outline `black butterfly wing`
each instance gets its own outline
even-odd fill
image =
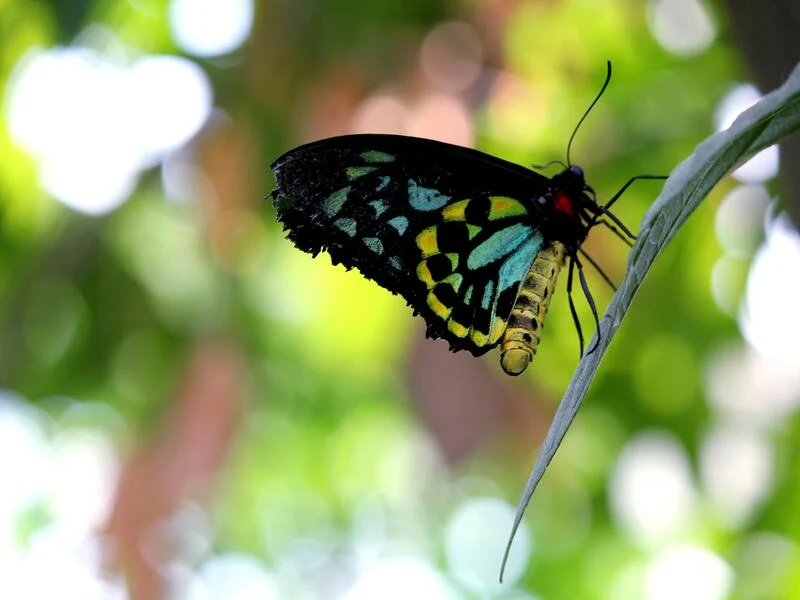
[[[357,268],[361,273],[394,293],[400,294],[426,320],[429,336],[447,338],[453,350],[466,349],[479,356],[495,345],[501,336],[522,280],[544,241],[535,226],[544,216],[532,200],[545,192],[551,180],[525,168],[470,149],[425,139],[388,135],[355,135],[327,139],[302,146],[279,157],[272,166],[278,184],[272,198],[280,221],[297,247],[315,255],[325,249],[334,262]]]

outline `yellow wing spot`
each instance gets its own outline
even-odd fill
[[[512,198],[500,196],[493,196],[491,199],[491,209],[489,215],[489,220],[496,220],[508,217],[517,216],[526,214],[526,211],[523,205],[518,201]]]
[[[467,224],[468,232],[468,236],[471,241],[482,229],[483,228],[477,225]]]
[[[476,346],[481,347],[486,345],[489,341],[489,337],[485,334],[477,330],[473,329],[471,335],[471,339],[475,344]]]
[[[503,334],[505,330],[507,325],[506,321],[498,317],[494,317],[489,336],[489,343],[494,344],[498,341]]]
[[[422,252],[424,258],[438,253],[437,232],[436,226],[432,226],[425,229],[417,235],[416,241],[418,246]]]
[[[442,211],[443,221],[466,221],[465,210],[471,200],[465,199],[446,206]]]
[[[427,295],[427,302],[432,311],[439,317],[444,320],[448,318],[452,309],[447,308],[432,292]]]
[[[442,281],[450,284],[457,293],[460,288],[463,278],[461,274],[457,273],[453,273],[442,280]]]
[[[419,280],[426,284],[429,289],[433,287],[436,283],[433,279],[432,275],[425,261],[418,263],[417,272],[417,276]]]
[[[448,329],[455,335],[460,338],[465,338],[470,331],[465,326],[451,319],[448,322]]]

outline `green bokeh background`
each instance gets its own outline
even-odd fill
[[[250,552],[276,571],[300,541],[343,555],[358,545],[357,525],[369,510],[383,515],[382,541],[409,543],[449,577],[442,532],[454,507],[468,497],[490,495],[515,503],[542,434],[578,360],[577,342],[561,282],[536,362],[521,380],[505,380],[494,353],[475,360],[488,375],[493,396],[523,398],[539,427],[504,422],[458,454],[440,453],[443,434],[420,419],[420,402],[436,402],[423,383],[412,384],[422,327],[399,299],[321,256],[313,260],[286,242],[266,197],[274,185],[268,166],[279,154],[332,126],[374,88],[414,90],[420,42],[433,27],[450,19],[472,22],[484,41],[487,71],[504,69],[532,93],[504,102],[475,89],[468,94],[478,148],[526,165],[564,158],[567,138],[601,83],[607,58],[615,65],[611,86],[578,135],[571,153],[602,200],[612,195],[632,174],[667,173],[713,130],[713,110],[731,86],[748,78],[721,11],[711,5],[719,34],[708,50],[688,58],[669,54],[652,38],[642,2],[546,2],[279,0],[257,3],[254,30],[245,46],[224,60],[195,59],[212,81],[216,104],[227,116],[192,140],[190,150],[217,190],[217,204],[168,202],[157,169],[145,172],[128,202],[102,218],[76,214],[40,190],[35,161],[11,141],[7,124],[0,122],[0,384],[51,416],[53,431],[73,426],[76,405],[86,409],[79,422],[109,433],[123,463],[168,430],[176,395],[197,347],[219,339],[241,359],[244,410],[199,499],[211,523],[210,552]],[[711,297],[711,269],[722,254],[714,233],[715,207],[732,184],[725,183],[696,213],[653,270],[607,358],[585,406],[529,509],[528,526],[535,542],[531,563],[518,587],[544,599],[613,598],[621,570],[640,574],[652,550],[635,545],[610,515],[606,493],[616,456],[631,437],[654,428],[670,431],[693,458],[710,419],[704,381],[708,361],[721,348],[742,345],[735,321],[719,309]],[[165,0],[0,1],[0,85],[5,89],[19,60],[32,48],[71,44],[90,24],[101,25],[143,53],[182,54],[170,37]],[[732,531],[703,509],[685,540],[707,546],[730,560],[750,533],[765,530],[799,541],[797,447],[785,431],[776,447],[776,486],[750,523]],[[624,271],[626,247],[612,235],[596,231],[586,246],[616,281]],[[634,186],[614,208],[634,231],[660,186],[647,182]],[[791,568],[780,572],[766,595],[746,594],[747,568],[742,568],[735,598],[799,598]],[[53,517],[44,510],[31,515],[20,530],[32,531]],[[611,297],[600,278],[590,278],[600,307]],[[590,312],[581,305],[583,323],[591,324]],[[458,411],[445,418],[458,429]]]

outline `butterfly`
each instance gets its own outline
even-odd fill
[[[560,269],[569,261],[567,290],[583,353],[583,338],[571,292],[575,270],[598,326],[597,311],[585,278],[579,253],[600,270],[580,249],[592,227],[607,224],[619,237],[636,238],[608,209],[635,179],[661,177],[644,175],[633,178],[602,206],[578,165],[567,165],[551,179],[535,171],[475,150],[428,139],[386,134],[361,134],[329,138],[300,146],[280,156],[271,167],[278,183],[271,197],[278,219],[297,248],[314,255],[326,250],[334,263],[354,268],[394,294],[398,294],[426,321],[428,338],[445,338],[452,351],[466,350],[478,357],[499,344],[501,368],[510,375],[520,375],[534,358],[540,341],[543,324]]]

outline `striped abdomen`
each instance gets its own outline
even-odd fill
[[[508,375],[519,375],[524,371],[533,359],[540,341],[542,325],[555,287],[558,274],[564,264],[566,249],[561,242],[550,242],[543,247],[534,260],[522,283],[501,342],[501,366]]]

